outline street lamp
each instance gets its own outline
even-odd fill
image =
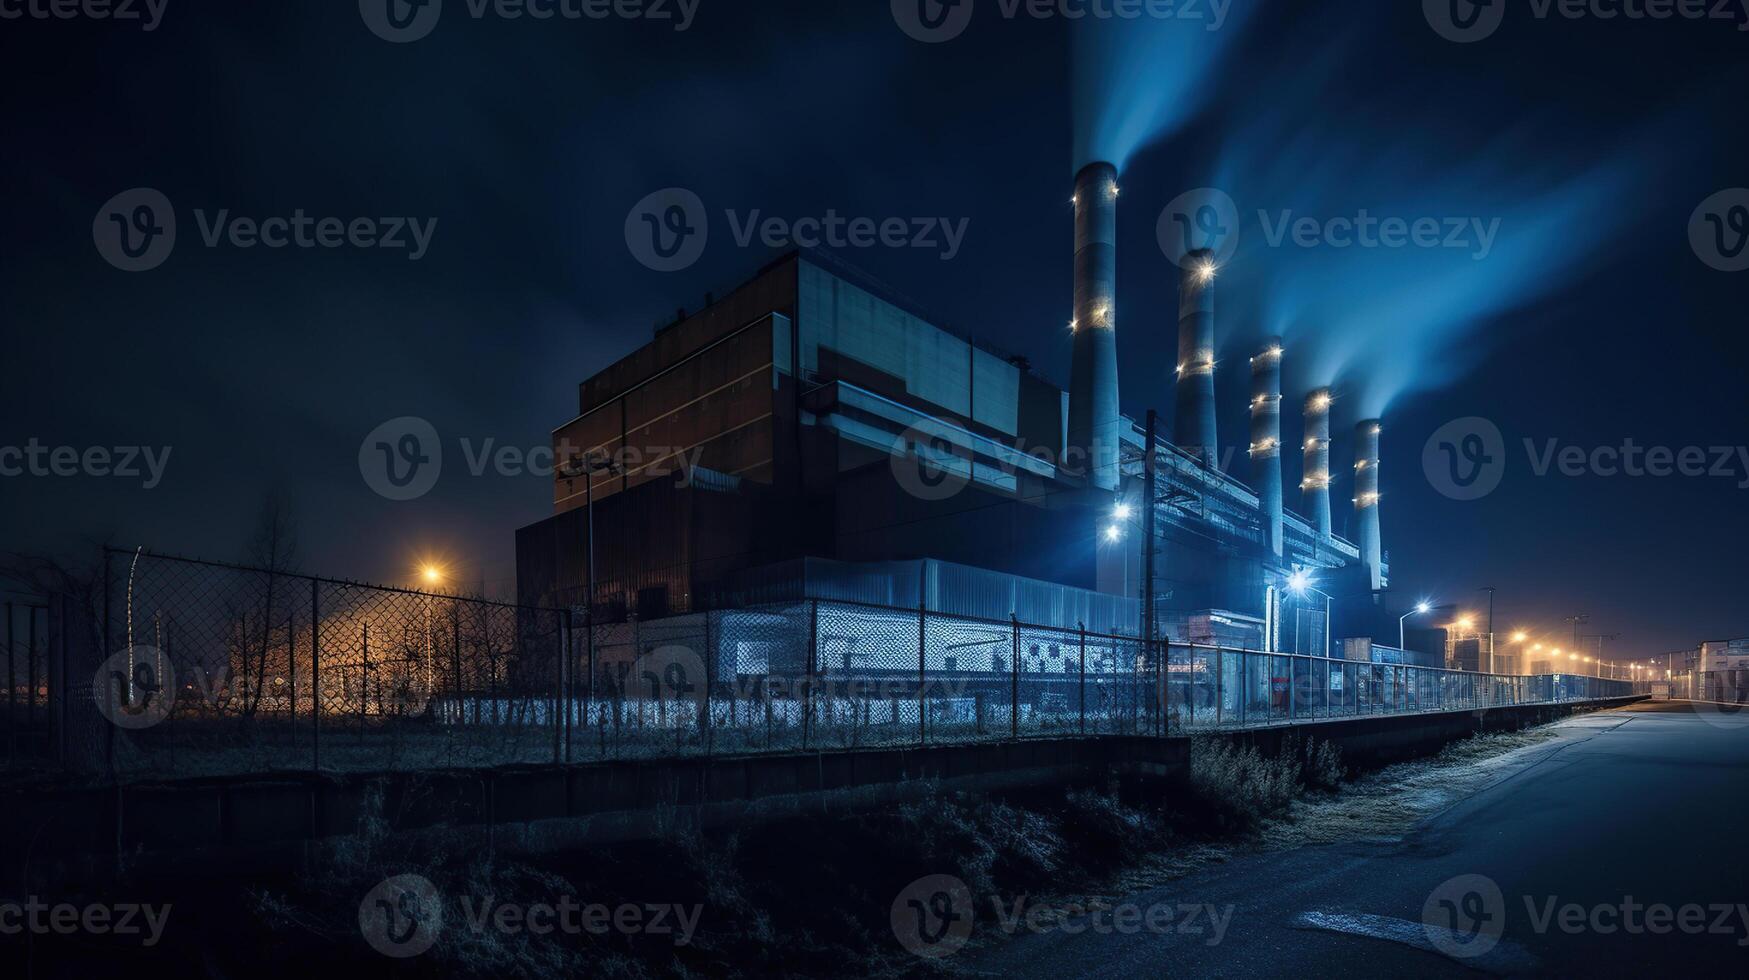
[[[1298,569],[1289,576],[1288,585],[1291,592],[1302,596],[1309,591],[1325,598],[1325,613],[1326,625],[1324,635],[1324,655],[1327,660],[1330,656],[1331,632],[1331,608],[1333,597],[1312,585],[1312,576],[1310,570]]]
[[[1424,615],[1431,611],[1432,607],[1430,602],[1425,600],[1418,603],[1409,613],[1405,613],[1399,620],[1399,650],[1406,650],[1406,619],[1413,615]]]
[[[425,691],[429,693],[433,691],[434,675],[434,650],[432,597],[427,593],[424,601],[425,609],[425,661]],[[433,562],[427,561],[419,569],[419,577],[429,590],[435,590],[442,585],[446,577],[442,567]]]

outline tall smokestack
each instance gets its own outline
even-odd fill
[[[1355,496],[1354,500],[1356,527],[1355,543],[1360,553],[1360,563],[1367,573],[1371,589],[1376,592],[1382,587],[1382,540],[1379,511],[1379,477],[1381,424],[1378,419],[1360,422],[1356,429]]]
[[[1333,398],[1330,388],[1320,388],[1312,392],[1306,400],[1304,414],[1306,439],[1303,452],[1303,502],[1307,518],[1312,522],[1320,539],[1329,540],[1333,533],[1330,497],[1330,410]]]
[[[1272,337],[1267,340],[1262,349],[1252,360],[1251,444],[1250,449],[1254,484],[1258,492],[1266,546],[1277,558],[1283,554],[1283,481],[1281,463],[1281,363],[1283,352],[1281,337]]]
[[[1187,253],[1181,269],[1176,397],[1175,441],[1181,449],[1201,459],[1205,466],[1214,467],[1218,462],[1217,429],[1214,384],[1214,319],[1213,288],[1216,272],[1212,254],[1207,248]]]
[[[1115,250],[1117,171],[1110,163],[1090,163],[1080,171],[1075,180],[1075,228],[1073,349],[1066,453],[1080,457],[1071,461],[1086,468],[1088,487],[1114,491],[1118,485],[1119,413],[1117,360],[1115,338]]]

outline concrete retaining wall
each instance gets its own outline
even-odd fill
[[[311,850],[355,833],[380,797],[382,818],[400,835],[479,833],[478,844],[516,852],[548,851],[607,841],[651,838],[682,828],[708,828],[817,809],[867,807],[920,796],[934,786],[975,791],[1097,780],[1124,773],[1172,774],[1184,770],[1190,756],[1188,738],[1096,737],[793,755],[625,762],[414,773],[209,779],[93,788],[41,787],[0,792],[0,839],[9,855],[28,842],[33,875],[104,875],[122,867],[188,867],[190,862],[221,861],[229,868],[291,868]],[[1350,761],[1364,764],[1420,755],[1477,732],[1519,728],[1639,698],[1610,701],[1342,720],[1230,733],[1220,736],[1275,752],[1289,737],[1335,741]]]

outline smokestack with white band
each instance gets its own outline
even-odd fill
[[[1279,558],[1283,553],[1283,481],[1281,463],[1281,363],[1283,352],[1281,337],[1271,337],[1252,361],[1251,444],[1252,478],[1258,493],[1266,547]]]
[[[1305,443],[1303,449],[1303,476],[1302,487],[1305,515],[1312,524],[1321,540],[1329,540],[1333,534],[1330,494],[1330,414],[1332,395],[1330,388],[1320,388],[1310,393],[1305,404]]]
[[[1354,501],[1356,529],[1355,542],[1360,554],[1360,563],[1367,573],[1370,589],[1376,592],[1382,587],[1382,541],[1379,511],[1379,479],[1381,424],[1378,419],[1360,422],[1356,429],[1355,496]]]
[[[1118,486],[1119,413],[1117,359],[1115,340],[1115,243],[1117,171],[1110,163],[1090,163],[1080,171],[1075,180],[1074,319],[1067,453],[1080,457],[1072,461],[1085,468],[1089,488],[1114,491]]]
[[[1180,289],[1175,432],[1175,441],[1180,448],[1203,461],[1205,466],[1213,467],[1218,463],[1217,429],[1214,384],[1215,350],[1213,289],[1216,270],[1211,251],[1205,249],[1189,251],[1182,263]]]

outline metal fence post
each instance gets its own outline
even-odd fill
[[[705,689],[702,704],[702,716],[701,721],[704,730],[705,752],[708,758],[713,753],[714,743],[714,720],[712,716],[712,698],[715,680],[715,664],[716,654],[711,631],[712,614],[707,610],[704,614],[705,622]]]
[[[564,664],[563,668],[567,681],[562,689],[565,745],[564,753],[565,761],[570,762],[574,757],[572,745],[573,718],[577,689],[575,672],[574,621],[572,610],[567,608],[558,612],[559,624],[563,632],[563,641],[560,648]],[[494,722],[496,719],[496,668],[494,659],[492,680],[494,709]]]
[[[63,766],[69,762],[70,736],[70,692],[68,681],[69,634],[73,621],[70,597],[63,593],[54,598],[55,619],[50,624],[51,645],[57,650],[50,667],[53,672],[50,682],[51,704],[57,706],[58,730],[56,741],[56,758]]]
[[[809,602],[809,631],[807,643],[807,661],[803,684],[803,751],[809,750],[811,742],[814,708],[814,678],[817,667],[818,599]]]
[[[562,764],[565,760],[565,747],[567,743],[565,714],[568,709],[566,694],[566,672],[568,635],[564,631],[563,618],[555,612],[553,625],[558,639],[555,652],[555,687],[553,691],[553,751],[555,764]],[[483,625],[483,638],[486,644],[489,670],[493,675],[488,682],[488,690],[493,692],[493,707],[496,714],[496,698],[495,657],[491,654],[492,643],[489,631]],[[521,613],[513,614],[520,647]],[[480,725],[480,704],[476,697],[475,723]]]
[[[27,729],[33,729],[35,724],[35,709],[37,693],[36,673],[37,620],[35,606],[27,606],[28,635],[27,640]],[[9,650],[13,639],[9,633],[8,640]],[[8,625],[10,629],[11,621],[9,615]],[[12,658],[9,651],[9,664]]]
[[[1084,735],[1087,729],[1087,712],[1086,689],[1087,672],[1086,653],[1086,631],[1084,622],[1078,620],[1080,675],[1079,681],[1080,697],[1080,732]]]
[[[920,601],[918,612],[919,665],[918,678],[918,696],[920,745],[927,745],[926,704],[927,693],[926,642],[926,621],[927,605],[926,601]]]
[[[1295,659],[1292,655],[1287,658],[1288,675],[1287,680],[1288,696],[1287,701],[1288,717],[1289,721],[1297,719],[1297,704],[1295,676]]]
[[[1215,702],[1215,713],[1216,727],[1220,727],[1223,723],[1224,717],[1224,672],[1225,650],[1217,647],[1215,666],[1216,675],[1213,687]]]
[[[1011,738],[1018,739],[1019,719],[1019,667],[1021,652],[1019,624],[1017,616],[1011,612],[1011,622],[1013,657],[1011,665]]]
[[[103,634],[98,651],[100,663],[106,665],[110,655],[110,647],[113,637],[111,591],[112,553],[106,549],[104,556],[102,584],[103,592]],[[105,739],[105,764],[113,776],[114,770],[114,742],[116,725],[104,725]],[[110,696],[107,690],[103,693],[105,698]],[[104,678],[103,683],[108,685],[108,679]]]
[[[311,579],[311,650],[312,692],[313,770],[320,771],[320,723],[322,694],[321,687],[320,656],[320,621],[319,602],[320,580]]]
[[[359,738],[362,745],[366,731],[369,688],[370,652],[370,623],[362,623],[362,659],[363,663],[360,695],[359,718]],[[295,683],[293,689],[293,716],[295,720]]]
[[[593,604],[585,609],[586,668],[587,672],[585,691],[586,695],[584,717],[584,725],[594,727],[595,693],[595,683],[596,679]]]
[[[465,711],[463,699],[463,677],[460,653],[459,616],[459,603],[452,601],[452,667],[454,686],[455,717],[453,723],[459,726],[465,722]]]
[[[1156,674],[1156,699],[1154,710],[1156,721],[1155,731],[1158,738],[1165,735],[1167,721],[1168,689],[1169,646],[1158,642],[1151,636],[1144,641],[1144,653],[1153,660]]]
[[[15,623],[14,603],[8,601],[5,608],[6,614],[6,627],[5,644],[7,660],[7,727],[8,765],[12,763],[15,755],[16,733],[16,714]]]

